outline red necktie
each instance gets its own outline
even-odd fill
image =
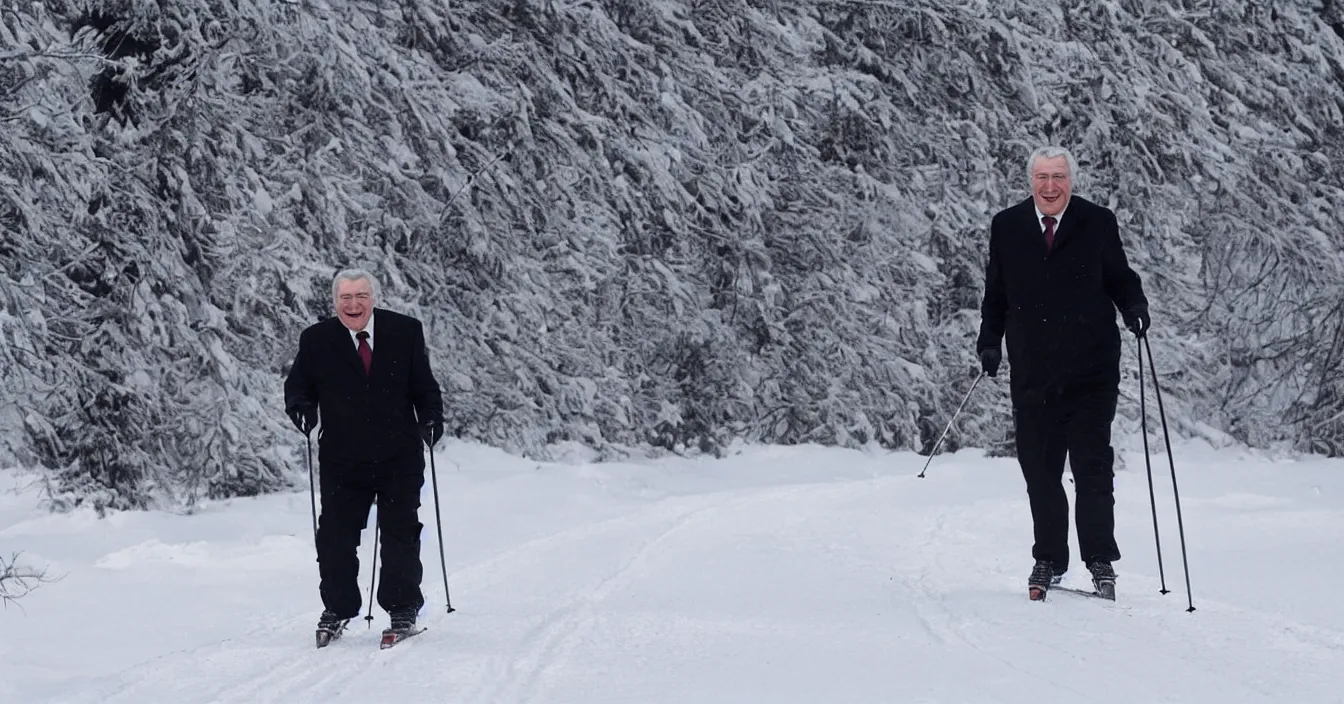
[[[362,331],[356,334],[358,341],[358,353],[362,361],[367,376],[371,368],[372,356],[371,349],[367,341],[368,335],[367,331]]]
[[[1052,216],[1044,216],[1043,219],[1046,227],[1045,232],[1045,239],[1047,247],[1047,251],[1051,250],[1053,246],[1056,219]]]

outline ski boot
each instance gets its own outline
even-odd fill
[[[325,609],[319,620],[316,631],[316,644],[319,649],[325,647],[335,640],[340,638],[350,619],[337,617],[334,613]]]
[[[1044,560],[1038,560],[1035,564],[1028,581],[1028,591],[1030,600],[1036,601],[1044,599],[1050,587],[1057,585],[1061,582],[1065,571],[1057,569],[1052,562]]]
[[[404,640],[423,631],[425,627],[417,627],[416,622],[417,611],[402,611],[391,613],[391,623],[389,627],[383,630],[379,649],[387,649],[392,647]]]
[[[1087,563],[1087,567],[1092,576],[1092,583],[1097,595],[1103,598],[1114,601],[1116,597],[1115,586],[1117,576],[1110,563],[1106,561],[1095,561]]]

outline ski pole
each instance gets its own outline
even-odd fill
[[[1153,522],[1154,534],[1161,587],[1160,593],[1164,595],[1170,592],[1165,585],[1165,580],[1162,555],[1156,510],[1151,461],[1146,426],[1146,411],[1143,354],[1143,350],[1140,341],[1136,341],[1138,355],[1139,371],[1141,426],[1141,432],[1143,439],[1145,461],[1147,468],[1147,477]]]
[[[370,628],[373,620],[372,614],[375,590],[377,571],[377,561],[379,542],[380,514],[375,514],[375,534],[373,544],[373,554],[371,578],[371,582],[366,619]]]
[[[1187,613],[1195,611],[1190,583],[1186,546],[1181,509],[1169,433],[1156,372],[1150,345],[1145,336],[1140,337],[1147,351],[1151,373],[1163,429],[1165,445],[1170,467],[1180,540],[1183,565],[1184,569],[1188,600],[1188,606]]]
[[[432,484],[435,497],[435,505],[436,525],[445,593],[447,613],[453,613],[449,591],[443,541],[440,508],[441,503],[437,483],[436,471],[433,447],[431,443],[429,451]]]
[[[978,384],[985,376],[985,372],[982,370],[973,383],[933,448],[925,465],[917,477],[924,478],[927,469],[938,449],[960,413],[969,399],[972,393]]]
[[[307,466],[310,479],[310,499],[312,510],[312,515],[314,538],[314,545],[317,546],[317,536],[318,530],[315,491],[315,485],[312,460],[312,449],[311,436],[307,433],[305,433],[307,444]]]

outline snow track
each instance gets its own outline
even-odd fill
[[[678,500],[659,505],[615,526],[608,522],[599,537],[618,542],[612,553],[621,555],[618,567],[590,588],[572,592],[560,608],[551,611],[519,639],[511,643],[508,653],[496,658],[491,667],[492,677],[479,694],[467,699],[482,704],[522,704],[544,700],[547,678],[562,670],[579,643],[592,643],[594,627],[601,618],[601,607],[611,594],[637,585],[641,577],[647,578],[647,563],[660,559],[657,549],[691,525],[718,515],[730,508],[740,508],[799,490],[795,488],[780,492],[752,492],[692,501]],[[517,565],[523,571],[530,569],[532,562]]]

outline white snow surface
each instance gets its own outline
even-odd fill
[[[1118,601],[1113,603],[1059,592],[1036,604],[1025,598],[1032,532],[1024,486],[1015,460],[969,451],[937,456],[922,480],[923,456],[809,447],[743,447],[727,459],[666,459],[621,463],[536,463],[477,445],[449,442],[435,455],[453,614],[446,613],[431,481],[424,493],[425,633],[385,652],[377,644],[387,616],[376,608],[327,650],[314,649],[313,627],[320,611],[308,492],[212,503],[191,516],[155,512],[46,514],[33,473],[0,471],[0,550],[60,577],[0,611],[0,702],[19,704],[284,702],[637,703],[849,702],[1030,703],[1061,701],[1135,703],[1339,702],[1344,688],[1344,608],[1336,597],[1344,574],[1344,462],[1324,459],[1270,460],[1248,452],[1182,443],[1175,452],[1195,611],[1190,613],[1167,457],[1151,456],[1168,594],[1161,594],[1143,455],[1130,453],[1117,477]],[[361,588],[367,609],[371,527],[361,549]],[[1075,544],[1075,558],[1064,584],[1088,586]]]

